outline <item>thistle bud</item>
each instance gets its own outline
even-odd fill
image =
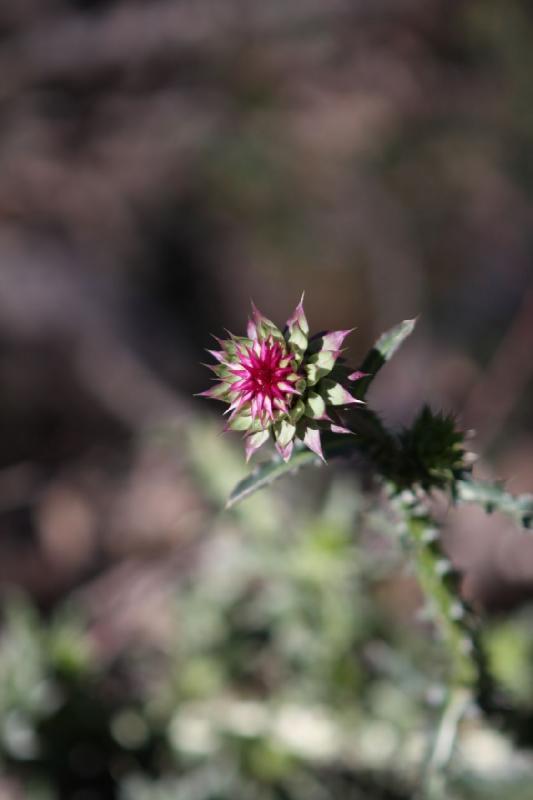
[[[226,430],[243,431],[247,461],[268,439],[273,440],[279,455],[286,462],[290,459],[295,442],[301,442],[324,461],[321,437],[323,431],[346,435],[351,433],[342,420],[342,409],[363,402],[350,393],[350,384],[366,375],[345,366],[341,346],[351,330],[324,332],[309,338],[309,326],[304,312],[303,296],[282,331],[252,304],[252,315],[248,323],[246,336],[217,339],[220,349],[208,351],[216,362],[208,367],[216,374],[215,385],[200,395],[223,401],[228,405]]]

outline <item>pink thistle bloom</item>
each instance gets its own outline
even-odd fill
[[[287,462],[292,454],[295,440],[301,442],[324,460],[320,432],[350,434],[339,413],[343,408],[361,402],[350,393],[346,383],[364,377],[364,373],[354,372],[344,365],[340,348],[350,330],[326,332],[309,339],[309,327],[304,313],[303,296],[282,332],[252,304],[252,316],[248,323],[246,337],[232,336],[227,340],[216,339],[221,350],[207,350],[217,363],[208,366],[216,375],[216,384],[200,395],[228,403],[226,429],[244,431],[247,461],[268,439],[273,439],[278,453]]]
[[[239,379],[232,384],[232,391],[238,394],[230,407],[233,418],[246,402],[250,401],[251,416],[265,425],[274,421],[274,412],[277,408],[287,414],[288,410],[288,395],[300,393],[287,380],[293,373],[293,367],[288,365],[286,349],[271,337],[259,344],[257,340],[252,347],[237,348],[234,365],[228,365],[229,372]]]

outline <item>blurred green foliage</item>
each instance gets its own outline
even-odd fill
[[[127,647],[109,663],[102,658],[93,629],[71,603],[44,620],[19,596],[7,601],[0,641],[0,749],[4,772],[23,787],[24,797],[50,799],[97,797],[125,800],[264,800],[332,800],[336,798],[412,798],[444,686],[437,684],[445,672],[440,648],[413,612],[397,612],[397,592],[407,592],[399,607],[412,605],[413,583],[405,576],[404,555],[399,540],[387,535],[387,515],[358,487],[354,473],[340,471],[334,476],[317,472],[317,491],[308,505],[292,501],[305,487],[298,477],[255,496],[223,516],[214,511],[196,566],[179,581],[169,601],[173,622],[165,653]],[[525,780],[533,780],[533,758],[514,752],[507,739],[474,716],[463,721],[453,764],[450,798],[485,798],[504,790],[509,798],[524,798]],[[530,664],[533,653],[533,631],[526,614],[494,624],[488,634],[488,647],[496,675],[521,704],[531,702]],[[205,488],[206,501],[219,508],[238,471],[236,450],[204,422],[188,429],[190,467]],[[223,475],[218,468],[221,456],[229,468]]]

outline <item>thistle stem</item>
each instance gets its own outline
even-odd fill
[[[421,782],[420,800],[439,800],[446,798],[446,772],[452,757],[458,733],[459,725],[472,700],[472,694],[469,689],[462,687],[452,687],[448,691],[442,706],[440,718],[428,749]]]

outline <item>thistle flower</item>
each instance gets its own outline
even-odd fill
[[[244,338],[230,334],[228,339],[217,339],[220,350],[207,350],[217,363],[208,366],[216,375],[216,385],[199,395],[228,403],[226,430],[243,431],[247,461],[267,440],[272,439],[280,456],[287,462],[291,457],[295,441],[299,441],[325,461],[320,432],[328,431],[340,434],[351,434],[341,418],[342,409],[362,402],[350,393],[346,384],[365,376],[361,371],[352,372],[344,363],[341,347],[350,330],[323,332],[309,338],[309,328],[303,307],[303,296],[282,331],[252,304],[252,315]]]

